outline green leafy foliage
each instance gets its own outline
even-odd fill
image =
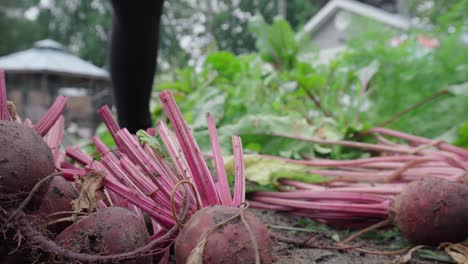
[[[346,159],[366,156],[364,152],[338,147],[323,146],[276,136],[280,134],[313,138],[338,139],[349,137],[363,129],[378,125],[391,118],[397,113],[445,89],[450,92],[406,114],[390,124],[391,128],[423,136],[436,137],[468,119],[465,106],[468,100],[464,83],[468,81],[468,76],[463,69],[468,68],[463,56],[452,56],[453,49],[463,55],[467,51],[455,35],[433,35],[440,40],[440,46],[433,49],[424,48],[419,40],[421,33],[411,33],[401,46],[395,47],[389,45],[390,38],[396,34],[392,31],[372,29],[351,42],[349,50],[327,65],[317,65],[303,59],[304,47],[285,20],[276,18],[271,25],[261,18],[257,18],[249,25],[256,37],[258,53],[237,56],[225,51],[209,54],[201,68],[197,70],[189,67],[177,70],[170,76],[160,80],[157,90],[172,89],[186,119],[191,125],[203,151],[210,151],[205,115],[206,111],[212,113],[217,123],[220,141],[224,153],[231,153],[231,135],[241,135],[245,152],[256,152],[295,158],[326,156],[337,159]],[[153,109],[155,119],[161,119],[161,107],[156,104]],[[464,140],[460,137],[458,144]]]
[[[468,148],[468,122],[467,122],[463,124],[457,129],[457,137],[454,141],[453,144],[457,146],[462,147]]]
[[[461,42],[459,34],[441,34],[418,32],[410,32],[403,44],[397,47],[391,47],[388,42],[392,36],[387,33],[370,32],[366,34],[364,38],[357,39],[350,44],[351,48],[344,58],[344,64],[354,68],[367,65],[376,59],[382,65],[369,83],[368,94],[371,104],[363,116],[368,123],[377,125],[391,118],[395,114],[408,108],[450,86],[464,83],[468,81],[466,56],[468,56],[468,48]],[[468,102],[468,97],[460,94],[449,93],[413,110],[399,118],[388,127],[395,129],[428,137],[435,137],[442,134],[452,127],[468,120],[468,113],[465,106]],[[436,39],[440,44],[433,49],[424,47],[421,42],[421,38],[429,38]]]
[[[298,44],[295,40],[295,34],[288,22],[280,17],[275,18],[273,25],[268,25],[261,16],[257,16],[256,19],[252,20],[248,28],[257,36],[256,47],[260,55],[263,60],[270,63],[279,69],[290,69],[294,67],[297,60]]]
[[[298,60],[305,50],[301,40],[296,39],[294,32],[284,19],[278,18],[270,25],[261,18],[256,18],[251,26],[256,35],[259,54],[236,55],[225,51],[213,53],[208,55],[201,69],[187,68],[176,70],[174,74],[160,77],[156,90],[171,89],[186,119],[191,124],[202,150],[209,151],[210,147],[206,128],[205,113],[210,112],[216,120],[222,149],[226,154],[231,152],[231,135],[241,135],[246,151],[257,152],[296,158],[318,155],[326,155],[332,152],[332,148],[325,146],[316,146],[309,143],[275,136],[278,134],[307,137],[316,137],[324,139],[342,139],[350,127],[361,128],[356,116],[365,109],[355,107],[364,96],[355,87],[360,87],[359,81],[353,73],[335,63],[332,68],[316,65]],[[155,103],[153,110],[154,119],[161,119],[161,106]]]

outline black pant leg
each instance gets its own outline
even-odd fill
[[[159,41],[159,28],[163,5],[164,0],[140,0],[136,1],[126,0],[112,0],[113,12],[113,25],[110,49],[110,71],[118,117],[119,125],[127,128],[131,133],[135,133],[139,129],[145,129],[151,126],[151,117],[149,109],[149,104],[153,82],[155,72]]]

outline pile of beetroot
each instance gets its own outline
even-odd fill
[[[231,192],[213,118],[207,113],[207,121],[212,149],[212,163],[207,163],[170,92],[164,91],[159,95],[171,126],[162,121],[154,128],[133,135],[117,125],[108,106],[101,107],[99,113],[115,142],[116,148],[111,149],[95,136],[92,140],[99,155],[92,156],[78,147],[61,148],[64,124],[62,115],[67,99],[60,96],[46,114],[36,125],[26,119],[23,123],[7,102],[4,75],[0,70],[0,220],[1,230],[0,263],[13,263],[38,261],[64,263],[77,262],[167,263],[173,251],[177,263],[269,263],[273,262],[271,234],[261,221],[248,210],[249,206],[286,212],[314,219],[334,226],[355,227],[393,223],[401,230],[403,235],[414,243],[436,245],[442,242],[458,242],[468,237],[468,189],[467,185],[468,151],[451,145],[383,129],[369,132],[379,133],[379,144],[370,144],[351,142],[316,142],[348,145],[367,149],[380,154],[375,157],[353,161],[311,160],[301,161],[270,157],[283,162],[299,163],[311,166],[311,173],[327,176],[330,180],[317,185],[290,180],[280,180],[283,192],[255,192],[246,201],[243,152],[240,137],[232,136],[234,163],[234,185]],[[409,140],[409,145],[400,145],[384,139],[380,135],[387,134]]]
[[[280,180],[280,188],[284,192],[256,192],[251,195],[251,206],[260,208],[271,209],[314,219],[332,226],[351,228],[365,227],[375,223],[379,226],[392,223],[397,226],[405,237],[415,243],[436,245],[445,242],[458,242],[468,238],[468,163],[468,150],[457,147],[441,141],[431,140],[384,128],[374,128],[365,133],[376,137],[378,143],[372,144],[368,143],[344,141],[310,140],[316,143],[338,145],[364,149],[373,152],[373,157],[350,160],[329,160],[325,159],[295,160],[266,156],[262,158],[274,159],[280,162],[300,164],[309,167],[308,173],[324,176],[320,183],[313,184],[287,179]],[[405,144],[389,140],[383,136],[389,136],[406,142]]]
[[[213,152],[216,182],[170,92],[162,92],[161,99],[173,130],[163,122],[158,123],[157,128],[139,132],[140,138],[117,126],[107,105],[98,111],[114,138],[117,148],[111,150],[98,138],[92,138],[100,155],[92,157],[77,147],[69,147],[63,152],[60,148],[64,124],[61,115],[67,98],[59,97],[44,118],[36,125],[27,120],[23,123],[8,108],[3,72],[0,76],[0,112],[2,119],[0,126],[0,139],[3,151],[0,155],[1,218],[2,246],[0,253],[5,263],[15,263],[19,261],[74,262],[96,262],[149,263],[167,263],[171,249],[174,245],[177,262],[182,263],[217,263],[222,255],[228,263],[268,263],[272,261],[269,233],[258,218],[246,210],[242,146],[239,136],[232,139],[236,169],[233,195],[229,185],[217,137],[215,124],[211,116],[207,115]],[[29,260],[18,260],[25,254],[20,249],[25,246],[34,253]]]

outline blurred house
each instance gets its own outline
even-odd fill
[[[303,30],[300,34],[306,34],[310,36],[312,43],[320,48],[319,62],[325,63],[344,50],[349,39],[372,28],[377,29],[380,27],[385,27],[393,29],[397,32],[405,32],[410,26],[410,20],[398,12],[399,8],[399,1],[380,1],[379,7],[352,0],[331,0],[315,15],[306,23]]]
[[[97,108],[104,104],[111,104],[110,80],[108,72],[67,52],[60,43],[48,39],[35,42],[32,48],[5,56],[0,58],[0,66],[6,73],[8,99],[15,103],[17,113],[23,117],[28,117],[34,122],[39,120],[58,95],[64,95],[69,97],[69,102],[65,114],[65,119],[68,126],[71,122],[76,126],[89,130],[85,134],[91,134],[97,125],[98,119],[96,115]]]

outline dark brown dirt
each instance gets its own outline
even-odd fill
[[[279,242],[273,242],[274,250],[273,254],[276,258],[274,264],[290,264],[288,263],[303,264],[315,263],[324,264],[358,264],[389,264],[398,257],[396,256],[388,256],[365,254],[352,251],[332,250],[328,250],[309,248],[299,248],[290,244]],[[250,209],[253,213],[261,218],[266,225],[291,226],[300,227],[300,218],[281,213],[264,210]],[[393,250],[384,245],[380,245],[379,241],[375,241],[367,239],[357,239],[351,243],[369,250]],[[311,235],[304,232],[299,232],[283,231],[275,229],[272,232],[279,234],[285,237],[297,239],[299,241],[303,241]],[[312,242],[320,245],[333,245],[334,241],[319,233]],[[432,264],[445,263],[436,261],[422,259],[416,256],[408,263],[413,264]],[[343,238],[350,234],[345,231],[335,231]]]

